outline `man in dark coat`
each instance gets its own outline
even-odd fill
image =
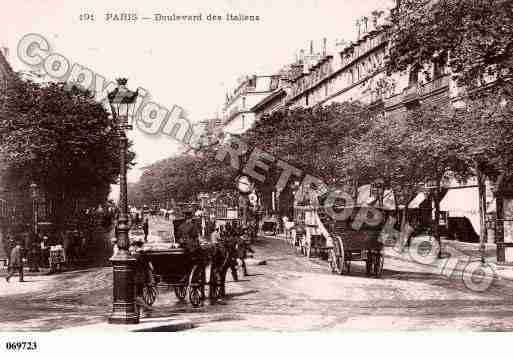
[[[192,212],[185,212],[185,222],[181,224],[178,228],[180,243],[183,247],[189,250],[193,251],[199,247],[199,231],[198,226],[194,223],[193,219]]]
[[[9,280],[17,270],[19,273],[19,281],[24,283],[23,274],[23,255],[22,240],[18,240],[15,247],[11,250],[10,257],[8,274],[5,281],[9,282]]]
[[[142,227],[144,234],[144,241],[147,242],[147,238],[149,233],[149,227],[148,218],[147,216],[144,220]]]
[[[237,255],[240,261],[244,276],[248,276],[247,268],[246,265],[245,260],[248,256],[248,252],[250,253],[254,253],[254,251],[251,247],[249,243],[249,239],[245,239],[246,235],[247,229],[244,229],[240,228],[236,240]]]

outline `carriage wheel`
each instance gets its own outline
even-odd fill
[[[369,252],[367,256],[366,265],[366,275],[369,276],[373,273],[373,266],[374,256]]]
[[[347,261],[344,261],[344,269],[347,275],[348,274],[350,273],[351,263],[349,260],[345,260]]]
[[[187,287],[184,285],[177,285],[179,286],[174,286],[174,290],[175,294],[178,299],[183,301],[185,298],[187,294]]]
[[[158,292],[156,286],[150,285],[145,285],[142,290],[142,297],[145,303],[150,306],[154,304],[155,301],[158,294]]]
[[[308,258],[310,258],[311,254],[311,246],[308,242],[305,247],[305,256]]]
[[[378,252],[374,254],[374,259],[373,264],[374,274],[376,278],[377,278],[381,277],[383,269],[384,260],[384,256],[379,252]]]
[[[190,302],[194,307],[198,307],[202,302],[205,297],[204,284],[204,280],[205,272],[203,267],[196,264],[193,268],[190,275],[189,280],[189,298]]]
[[[197,285],[196,285],[189,287],[189,298],[190,302],[193,307],[198,307],[201,305],[203,296],[201,286]]]
[[[224,283],[221,277],[221,273],[220,273],[216,271],[214,282],[211,281],[210,285],[210,289],[209,296],[212,302],[224,296]]]
[[[337,236],[333,238],[334,246],[333,251],[334,253],[334,257],[337,259],[334,261],[335,267],[335,272],[340,275],[344,274],[345,258],[345,256],[343,244],[341,238]]]
[[[218,271],[211,268],[210,271],[210,276],[208,286],[209,291],[208,296],[211,301],[216,300],[219,296],[219,290],[218,288],[220,284],[220,280],[219,276]]]
[[[328,254],[328,262],[332,273],[334,273],[338,270],[337,269],[338,263],[337,265],[338,260],[337,256],[335,252],[334,248],[330,248]]]

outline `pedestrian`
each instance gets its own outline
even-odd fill
[[[13,276],[16,271],[19,273],[19,281],[24,283],[23,274],[23,253],[22,240],[18,240],[14,248],[11,250],[9,264],[8,274],[5,281],[9,282],[10,278]]]
[[[147,242],[147,239],[149,231],[149,225],[148,218],[147,216],[144,220],[142,227],[144,234],[144,242]]]
[[[199,230],[196,224],[193,220],[192,212],[185,212],[185,222],[181,224],[178,228],[180,243],[183,247],[192,252],[199,248]]]
[[[9,255],[16,244],[15,237],[14,239],[14,235],[10,230],[7,235],[6,239],[3,244],[4,244],[4,251],[6,256],[9,257]]]
[[[47,268],[49,267],[49,245],[50,245],[48,236],[44,235],[41,240],[40,245],[41,251],[40,249],[41,255],[41,263],[42,267]]]
[[[241,234],[237,236],[237,240],[236,244],[237,252],[238,257],[241,262],[243,273],[244,276],[248,276],[248,274],[246,265],[245,260],[248,257],[247,253],[249,252],[253,254],[255,252],[254,251],[249,244],[249,239],[245,239],[246,235],[245,233],[241,233]]]
[[[238,255],[237,250],[237,245],[236,234],[234,228],[230,222],[225,225],[223,233],[224,237],[225,245],[226,256],[228,257],[228,266],[230,270],[232,277],[234,281],[238,281],[237,264],[237,259]]]
[[[176,217],[174,214],[174,210],[171,210],[168,212],[169,216],[168,218],[170,222],[170,235],[173,241],[176,242],[175,231],[174,220],[175,222]]]
[[[220,235],[219,228],[215,228],[211,235],[211,243],[215,244],[219,243],[221,238]]]

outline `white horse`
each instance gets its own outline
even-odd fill
[[[293,221],[289,221],[287,217],[284,217],[283,220],[283,226],[285,234],[285,237],[287,242],[291,242],[294,240],[292,235],[292,231],[295,226],[295,222]]]

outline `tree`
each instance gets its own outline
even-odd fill
[[[508,79],[512,76],[513,64],[513,3],[509,0],[440,0],[436,1],[414,0],[401,0],[396,10],[392,12],[391,43],[390,53],[386,62],[388,73],[406,70],[409,66],[418,69],[435,61],[444,62],[446,59],[459,85],[471,89],[482,85],[486,78],[498,79],[495,89],[505,92],[508,97],[512,97],[511,85]]]
[[[473,174],[470,159],[468,155],[469,148],[465,136],[465,126],[464,119],[455,112],[444,107],[422,106],[407,112],[404,116],[392,116],[388,118],[377,118],[370,129],[363,137],[359,144],[352,153],[348,154],[347,164],[356,163],[356,171],[366,167],[369,180],[382,179],[386,188],[393,189],[397,205],[403,206],[401,225],[402,239],[406,234],[406,220],[408,216],[408,205],[419,192],[425,189],[425,185],[429,182],[435,182],[434,194],[436,213],[434,232],[435,238],[439,240],[438,228],[440,193],[440,184],[445,175],[450,174],[460,179],[466,179]]]
[[[130,185],[130,190],[129,197],[137,198],[138,205],[167,201],[172,199],[178,202],[186,202],[196,200],[196,196],[201,192],[205,192],[218,191],[234,187],[235,171],[228,166],[214,159],[215,155],[212,151],[204,151],[202,155],[196,154],[183,154],[165,159],[157,162],[147,167],[143,173],[138,183]]]
[[[352,147],[358,142],[358,138],[369,128],[371,120],[371,114],[361,102],[345,102],[343,103],[336,103],[326,106],[317,106],[313,108],[297,108],[290,110],[277,111],[259,121],[253,128],[245,133],[242,138],[248,145],[249,149],[258,148],[299,169],[305,174],[317,177],[329,185],[341,184],[346,181],[348,176],[356,174],[354,172],[350,174],[341,165],[341,159],[343,154],[351,151]],[[282,170],[274,166],[270,170],[266,181],[263,185],[266,191],[275,190],[280,193],[284,188],[275,188],[280,174]]]
[[[33,181],[37,183],[47,198],[53,200],[56,206],[55,220],[61,223],[71,215],[70,210],[75,202],[82,198],[88,198],[91,205],[96,205],[106,200],[111,184],[116,182],[119,171],[119,146],[118,139],[106,110],[87,93],[75,88],[65,89],[63,84],[52,83],[41,85],[15,78],[8,85],[3,97],[3,105],[0,109],[0,156],[4,168],[2,176],[10,192],[28,193],[29,184]],[[133,160],[134,154],[129,152],[129,161]]]

